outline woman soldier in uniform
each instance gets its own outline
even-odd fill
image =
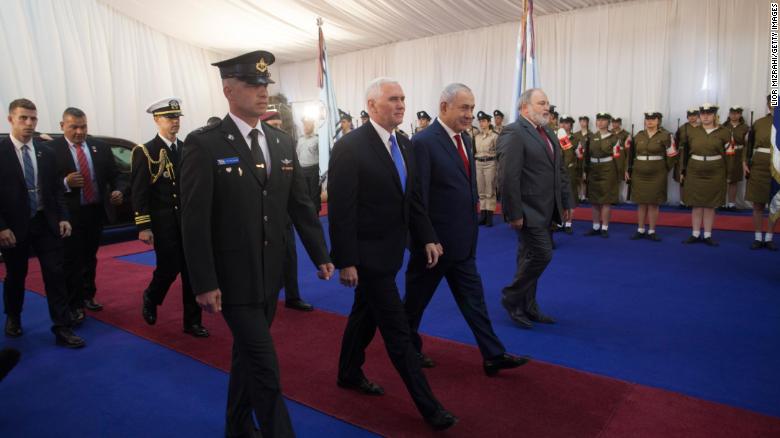
[[[715,216],[715,209],[721,205],[726,194],[726,187],[727,165],[725,161],[726,153],[731,137],[729,131],[717,125],[715,119],[719,107],[712,104],[705,104],[700,107],[701,126],[688,129],[687,136],[681,139],[681,145],[683,152],[683,160],[681,172],[681,182],[684,187],[683,195],[685,204],[692,207],[692,235],[682,243],[689,243],[703,242],[710,246],[718,246],[712,238],[712,228]],[[704,231],[703,237],[700,231],[703,225]]]
[[[745,148],[746,156],[743,163],[745,175],[748,175],[745,199],[753,203],[753,222],[755,233],[755,239],[751,246],[751,249],[767,248],[773,251],[778,250],[773,241],[773,233],[775,222],[768,218],[768,225],[766,233],[762,240],[762,226],[765,204],[770,203],[772,181],[771,168],[771,143],[770,139],[773,122],[772,109],[769,96],[767,96],[767,106],[770,113],[755,122],[752,127],[749,138],[749,148]]]
[[[734,144],[734,153],[727,156],[727,166],[728,170],[727,181],[727,203],[725,207],[726,211],[736,211],[736,200],[738,183],[744,179],[743,161],[744,157],[744,146],[747,140],[747,136],[749,129],[742,115],[743,111],[742,107],[737,106],[729,108],[729,116],[727,121],[722,126],[729,132]]]
[[[571,133],[574,120],[571,116],[566,115],[562,115],[559,121],[560,128],[557,134],[562,151],[565,167],[569,175],[572,198],[576,207],[582,170],[581,161],[577,156],[576,146],[572,132]],[[564,224],[563,229],[568,235],[573,233],[571,218]]]
[[[477,115],[480,127],[480,132],[474,137],[475,163],[477,175],[477,187],[479,195],[479,204],[481,213],[479,224],[492,227],[493,223],[493,216],[496,205],[496,143],[498,136],[491,128],[490,123],[492,117],[484,112],[480,110]]]
[[[687,136],[688,130],[694,127],[700,126],[699,109],[697,108],[689,108],[687,111],[687,122],[677,128],[675,135],[676,142],[679,146],[682,138]],[[682,165],[682,160],[678,160],[674,168],[673,179],[680,184],[680,176]],[[681,184],[679,187],[680,207],[683,208],[687,207],[684,202],[683,197],[683,187]],[[678,124],[679,126],[679,119]]]
[[[579,173],[580,179],[578,183],[579,191],[573,195],[582,203],[586,198],[586,185],[583,178],[584,176],[584,151],[591,134],[589,127],[589,116],[581,116],[578,118],[579,128],[573,135],[574,137],[573,143],[575,147],[576,154],[579,161]]]
[[[584,235],[589,236],[599,235],[607,239],[611,204],[619,202],[619,180],[623,173],[619,159],[622,146],[617,138],[608,130],[611,119],[611,115],[605,112],[599,112],[596,119],[597,132],[591,135],[585,150],[585,173],[587,188],[587,197],[592,206],[593,228]]]
[[[638,204],[637,215],[638,227],[631,240],[646,238],[657,242],[661,240],[655,229],[659,213],[659,205],[665,203],[667,198],[667,180],[668,170],[674,167],[678,155],[677,151],[673,146],[672,134],[661,127],[662,116],[661,112],[645,112],[645,129],[639,132],[634,138],[634,143],[630,153],[628,169],[625,176],[631,185],[630,200]],[[645,231],[646,220],[649,224],[649,229]]]

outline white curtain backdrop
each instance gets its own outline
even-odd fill
[[[152,119],[144,110],[154,101],[173,95],[183,99],[182,138],[191,130],[204,125],[209,116],[226,114],[227,106],[222,94],[218,70],[208,64],[224,58],[218,54],[200,49],[170,38],[120,14],[94,0],[3,0],[0,16],[0,57],[3,61],[0,83],[0,108],[4,115],[11,100],[21,97],[30,98],[38,106],[39,119],[38,130],[42,132],[60,132],[59,124],[62,112],[68,106],[79,107],[87,113],[90,133],[122,137],[135,142],[146,142],[157,132]],[[4,122],[0,132],[8,132],[8,123]]]

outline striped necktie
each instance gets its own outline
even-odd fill
[[[36,181],[36,177],[34,168],[30,154],[30,147],[26,144],[22,146],[23,156],[23,162],[25,182],[28,194],[28,203],[30,210],[30,217],[33,217],[37,213],[38,205]]]

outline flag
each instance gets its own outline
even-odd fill
[[[774,221],[780,220],[780,138],[777,137],[780,136],[780,106],[774,108],[773,113],[773,123],[771,131],[771,146],[772,144],[771,157],[772,189],[771,190],[772,196],[770,197],[769,210],[770,218]]]
[[[618,138],[618,140],[613,147],[613,158],[619,158],[621,155],[620,150],[621,148],[620,141]]]
[[[628,151],[629,150],[630,150],[632,146],[633,140],[632,136],[628,136],[624,145],[624,150]],[[632,128],[632,133],[633,131],[633,126]]]
[[[323,20],[318,17],[317,22],[319,32],[318,81],[318,85],[320,92],[319,98],[325,113],[325,119],[318,129],[319,141],[319,165],[321,180],[327,174],[330,152],[333,146],[337,133],[336,129],[339,123],[339,115],[328,65],[327,51],[324,37],[322,29]]]
[[[678,150],[675,135],[670,133],[670,146],[666,149],[666,153],[667,157],[674,157],[678,155]]]
[[[515,100],[514,105],[524,91],[530,88],[538,88],[540,85],[537,63],[535,57],[535,37],[533,19],[533,0],[523,0],[523,14],[518,37],[514,91]],[[516,107],[511,113],[511,121],[515,121],[518,115]]]

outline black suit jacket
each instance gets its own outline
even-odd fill
[[[29,229],[30,216],[27,189],[22,167],[16,154],[15,148],[10,138],[5,138],[0,143],[0,200],[0,230],[11,229],[17,240],[25,240]],[[59,236],[59,222],[68,219],[63,193],[64,189],[58,176],[53,152],[44,144],[34,140],[33,146],[37,161],[37,175],[43,209],[48,226],[55,235]]]
[[[472,152],[472,140],[466,133],[462,133],[463,142],[469,161],[471,178],[466,172],[463,162],[446,130],[437,120],[425,129],[418,132],[412,139],[414,156],[419,175],[417,189],[424,208],[436,234],[436,239],[443,245],[444,253],[443,258],[458,261],[464,260],[475,255],[478,233],[478,222],[476,206],[478,202],[475,162]],[[415,240],[412,245],[414,249],[421,250],[425,243]]]
[[[110,203],[110,195],[112,191],[117,190],[125,192],[128,187],[120,186],[118,181],[119,171],[110,146],[92,137],[87,137],[86,142],[90,151],[100,200],[106,210],[106,217],[113,217],[113,210]],[[77,168],[67,141],[64,136],[46,144],[54,151],[57,165],[58,175],[65,191],[64,178],[69,174],[76,171]],[[74,188],[64,194],[69,211],[73,212],[81,207],[81,188]]]
[[[410,151],[411,143],[405,136],[395,135],[406,164],[407,176],[405,193],[390,154],[371,123],[367,123],[343,137],[333,146],[328,173],[328,200],[329,230],[332,248],[331,255],[337,268],[353,266],[375,275],[395,275],[401,267],[410,229],[416,240],[424,242],[435,242],[435,235],[424,215],[420,201],[413,190],[416,179],[417,169]]]
[[[504,216],[509,222],[523,218],[525,227],[547,227],[552,222],[561,223],[563,209],[573,208],[573,198],[570,192],[570,185],[557,136],[547,126],[544,129],[553,146],[554,160],[550,160],[547,150],[548,146],[542,139],[534,126],[520,115],[517,121],[505,126],[497,141],[497,153],[499,164],[500,190],[502,194],[502,207]]]
[[[190,134],[185,141],[180,172],[182,207],[182,239],[194,293],[199,294],[220,288],[224,304],[253,304],[276,298],[281,287],[287,235],[286,226],[289,214],[312,261],[317,265],[329,262],[324,236],[318,215],[308,193],[291,138],[287,134],[264,123],[262,129],[266,137],[270,155],[271,173],[264,183],[259,172],[266,172],[256,167],[248,146],[234,122],[228,115],[221,123],[199,129]]]
[[[180,218],[180,200],[179,196],[180,188],[177,182],[179,178],[179,163],[172,159],[172,171],[166,169],[155,182],[153,182],[148,159],[140,147],[135,147],[132,154],[131,181],[131,196],[136,226],[139,231],[150,229],[156,234],[160,232],[176,232]],[[163,149],[169,158],[176,157],[159,135],[155,135],[153,139],[143,144],[152,160],[158,161]],[[152,164],[152,171],[156,173],[159,166]]]

